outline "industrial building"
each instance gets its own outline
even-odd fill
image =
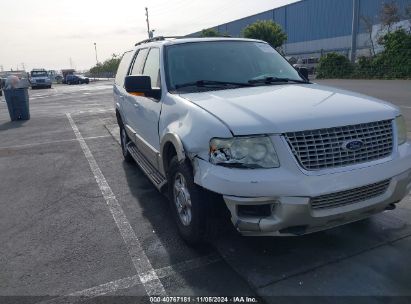
[[[338,52],[350,57],[352,48],[356,50],[353,55],[362,56],[370,55],[370,39],[363,21],[363,17],[368,17],[373,23],[373,38],[380,29],[379,20],[379,13],[384,2],[391,2],[391,0],[304,0],[294,3],[213,27],[217,32],[240,38],[244,28],[258,20],[271,20],[279,24],[289,37],[283,48],[284,54],[298,58],[318,58],[322,54],[330,52]],[[411,4],[411,0],[395,0],[403,17],[405,8]],[[188,36],[199,36],[202,32],[196,32]]]

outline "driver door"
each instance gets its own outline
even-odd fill
[[[158,128],[158,124],[162,105],[161,100],[159,100],[142,96],[130,96],[132,99],[134,115],[135,119],[132,126],[136,132],[136,144],[139,149],[154,166],[158,169],[158,158],[160,147]],[[135,74],[140,74],[150,76],[151,80],[151,84],[153,88],[161,88],[160,67],[160,49],[155,47],[149,49],[141,71],[136,70]]]

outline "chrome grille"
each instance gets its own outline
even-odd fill
[[[292,152],[301,166],[307,170],[316,170],[346,166],[354,164],[367,162],[383,158],[388,156],[392,153],[393,145],[393,133],[391,120],[386,120],[374,122],[338,127],[285,133],[285,137],[290,147]],[[348,150],[343,147],[346,142],[352,140],[359,140],[363,142],[363,146],[358,151],[352,151]]]
[[[379,196],[385,193],[390,183],[389,179],[380,182],[357,188],[343,191],[315,197],[311,199],[311,209],[318,209],[333,208],[355,203]]]

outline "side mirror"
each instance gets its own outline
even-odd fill
[[[296,68],[296,69],[303,78],[308,81],[309,80],[308,73],[309,75],[308,70],[308,69],[304,67],[298,67],[300,68]]]
[[[131,94],[136,96],[140,96],[151,97],[156,99],[160,99],[161,97],[161,90],[157,88],[152,89],[151,84],[151,80],[150,76],[138,75],[129,75],[131,76],[126,76],[124,86],[126,91]]]

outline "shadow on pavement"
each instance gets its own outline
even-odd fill
[[[213,246],[209,244],[190,248],[180,237],[170,209],[168,199],[155,188],[137,165],[123,162],[123,166],[130,193],[137,201],[136,208],[142,208],[138,215],[129,219],[136,232],[145,251],[155,269],[181,263],[208,255],[218,255]],[[164,286],[173,287],[175,294],[217,295],[221,294],[234,296],[240,294],[251,296],[255,295],[246,282],[241,278],[222,260],[208,265],[204,265],[196,269],[181,272],[176,276],[163,279]],[[143,217],[138,220],[138,216]]]
[[[28,122],[24,120],[19,120],[21,121],[10,121],[0,124],[0,130],[3,131],[11,129],[13,129],[21,127],[26,123]]]

